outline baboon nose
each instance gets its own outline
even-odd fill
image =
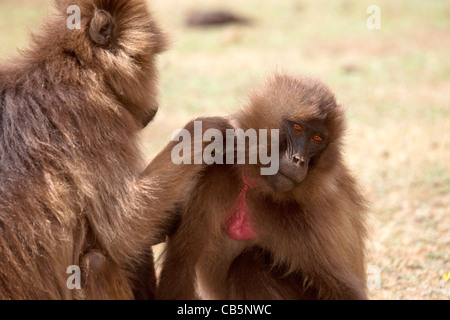
[[[298,165],[300,166],[304,166],[306,164],[306,160],[304,156],[296,155],[294,155],[293,158],[293,162]]]
[[[306,164],[306,160],[305,157],[301,156],[303,157],[300,157],[300,165],[303,166]]]
[[[157,106],[151,111],[150,111],[148,115],[142,120],[143,128],[145,128],[154,118],[155,117],[158,110],[158,106]]]

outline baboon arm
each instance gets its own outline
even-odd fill
[[[108,300],[114,299],[117,300],[130,300],[134,298],[132,290],[129,284],[126,272],[118,265],[112,261],[109,261],[101,252],[93,250],[81,257],[80,262],[82,270],[83,280],[83,299]]]
[[[162,151],[158,153],[141,175],[140,188],[146,210],[144,214],[149,223],[149,234],[155,235],[152,244],[157,244],[161,237],[153,230],[164,230],[166,236],[172,225],[178,220],[179,216],[176,205],[186,200],[197,183],[197,177],[206,168],[206,164],[175,164],[172,160],[172,150],[178,142],[170,142]],[[209,129],[216,129],[222,132],[224,138],[226,135],[226,129],[231,129],[232,127],[228,120],[220,117],[211,117],[209,118],[200,118],[195,121],[201,121],[203,133]],[[191,163],[194,163],[195,156],[194,139],[194,121],[191,121],[184,127],[191,133]],[[203,147],[196,152],[203,152],[203,149],[211,142],[196,141]]]
[[[205,168],[201,165],[177,165],[172,162],[170,157],[172,144],[170,144],[161,152],[160,152],[144,172],[140,182],[145,211],[144,215],[148,223],[148,234],[152,236],[150,240],[151,245],[155,245],[165,240],[165,236],[177,221],[179,216],[176,205],[182,201],[185,194],[189,194],[189,190],[193,187],[197,175]]]

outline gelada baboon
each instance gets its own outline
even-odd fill
[[[200,176],[187,201],[180,206],[181,218],[177,230],[169,237],[163,258],[158,293],[160,299],[362,299],[366,299],[365,284],[364,249],[366,204],[357,184],[344,164],[341,151],[344,126],[344,111],[327,87],[320,82],[309,78],[281,75],[275,75],[265,88],[253,94],[247,108],[231,116],[235,129],[279,129],[279,169],[276,175],[261,175],[262,163],[238,165],[234,164],[212,165]]]
[[[133,298],[133,291],[143,291],[150,298],[155,284],[154,275],[147,265],[152,263],[151,245],[164,235],[164,222],[169,220],[174,202],[187,187],[200,166],[174,166],[170,160],[170,150],[163,152],[155,160],[160,164],[152,171],[146,170],[136,140],[138,132],[153,118],[158,109],[156,84],[157,76],[155,57],[165,49],[165,38],[157,25],[144,0],[57,0],[55,14],[47,19],[42,31],[33,36],[31,48],[14,61],[0,68],[0,299],[68,299]],[[80,29],[67,28],[68,6],[77,5],[81,13]],[[76,273],[66,273],[70,266],[81,266],[81,290],[77,290]],[[72,274],[73,282],[67,283]]]

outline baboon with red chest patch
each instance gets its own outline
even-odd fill
[[[298,76],[276,75],[261,89],[252,94],[248,106],[228,118],[233,127],[247,132],[251,129],[279,132],[278,145],[268,144],[267,150],[277,148],[278,171],[272,175],[262,175],[262,169],[269,169],[261,161],[250,163],[248,150],[246,164],[212,164],[199,176],[191,193],[178,207],[181,217],[176,231],[169,237],[163,257],[158,293],[159,299],[366,299],[365,248],[365,229],[366,203],[357,182],[345,165],[342,155],[342,138],[345,126],[344,109],[336,103],[334,96],[326,86],[317,80]]]

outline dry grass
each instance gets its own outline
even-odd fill
[[[373,3],[369,1],[279,0],[152,0],[152,5],[172,39],[172,48],[161,57],[161,110],[153,124],[144,132],[142,142],[144,150],[149,157],[168,141],[171,132],[195,116],[225,114],[238,109],[248,90],[256,87],[275,70],[306,73],[320,77],[331,86],[339,101],[348,109],[349,126],[346,151],[349,164],[364,186],[371,201],[372,212],[369,219],[370,237],[368,252],[369,264],[378,266],[381,271],[381,288],[369,291],[371,299],[450,299],[450,281],[444,278],[450,271],[450,22],[450,2],[436,0],[427,1],[415,0],[404,2],[381,0],[376,2],[381,7],[382,30],[371,31],[366,28],[366,8]],[[12,54],[17,44],[26,44],[27,27],[36,27],[46,5],[45,1],[0,1],[0,56]],[[187,11],[199,8],[228,8],[254,20],[251,26],[232,26],[202,30],[187,29],[183,24]]]

